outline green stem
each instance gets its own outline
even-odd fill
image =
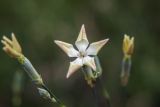
[[[92,81],[94,82],[94,87],[91,87],[91,89],[96,99],[97,105],[99,107],[110,107],[111,106],[110,103],[110,99],[108,93],[103,86],[100,78],[97,78],[96,81]]]
[[[120,77],[121,77],[121,85],[123,86],[127,86],[129,80],[131,68],[132,61],[131,60],[131,56],[124,56],[122,62],[122,69]]]
[[[87,74],[89,74],[86,68],[86,66],[83,66],[82,68],[83,74],[84,72],[85,79],[87,82],[87,83],[90,87],[94,96],[96,101],[97,107],[110,107],[110,101],[108,93],[103,86],[99,77],[98,78],[94,78],[90,77],[91,76]]]
[[[66,107],[54,94],[48,89],[46,85],[43,84],[42,87],[43,88],[48,91],[51,96],[52,99],[53,97],[56,101],[56,102],[59,106],[60,107]]]
[[[12,87],[12,92],[13,96],[12,101],[13,107],[20,107],[21,105],[21,95],[23,87],[23,77],[24,79],[23,75],[24,77],[23,73],[24,72],[22,72],[18,70],[17,70],[14,75]]]

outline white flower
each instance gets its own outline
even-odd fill
[[[105,39],[97,42],[91,43],[90,46],[86,35],[86,34],[84,25],[82,25],[79,35],[75,43],[76,46],[78,50],[75,49],[72,44],[71,44],[57,40],[53,41],[70,57],[76,57],[76,59],[74,61],[70,62],[70,64],[68,72],[66,77],[68,78],[76,71],[84,65],[86,65],[90,67],[95,71],[96,71],[96,67],[94,59],[94,56],[97,55],[97,54],[102,47],[106,44],[109,39]]]

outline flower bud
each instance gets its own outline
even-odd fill
[[[51,96],[48,91],[42,88],[38,88],[39,94],[45,99],[49,99],[53,102],[55,102],[57,101],[53,98],[55,97],[51,98]]]
[[[123,53],[126,55],[132,55],[133,54],[134,46],[134,37],[131,37],[131,38],[127,35],[125,33],[123,41]]]

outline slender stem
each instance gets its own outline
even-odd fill
[[[121,99],[122,97],[121,101],[124,107],[125,105],[126,107],[126,104],[128,100],[130,97],[130,93],[128,91],[126,86],[122,86],[121,89]]]
[[[123,86],[127,86],[130,75],[131,67],[132,61],[131,60],[131,56],[124,56],[122,62],[122,69],[120,77],[121,77],[121,85]]]
[[[23,87],[23,80],[24,76],[22,71],[21,73],[19,70],[17,70],[14,75],[12,87],[12,92],[13,96],[12,101],[13,107],[20,107],[22,102],[21,103],[22,98],[21,100],[21,95]]]
[[[88,76],[88,71],[86,70],[86,66],[83,66],[82,69],[83,72],[87,83],[90,87],[94,96],[96,101],[97,107],[110,107],[110,101],[108,93],[103,86],[101,82],[101,79],[99,77],[95,79],[91,78],[89,74]]]
[[[100,78],[97,78],[96,81],[92,81],[94,82],[94,87],[91,87],[93,93],[96,99],[97,105],[99,107],[111,107],[110,103],[110,99],[108,93],[103,86]]]
[[[61,107],[66,107],[54,94],[49,90],[47,86],[43,84],[42,87],[43,88],[48,91],[51,96],[51,98],[54,98],[55,99],[57,104]]]
[[[92,92],[95,98],[97,106],[99,106],[99,103],[97,95],[98,96],[97,94],[97,89],[96,91],[95,87],[91,87]]]

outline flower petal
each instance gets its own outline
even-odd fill
[[[82,40],[77,42],[76,41],[76,45],[79,51],[80,52],[85,53],[86,50],[89,44],[86,40]]]
[[[94,59],[94,57],[87,56],[83,58],[83,64],[89,66],[90,67],[95,71],[96,71],[96,67]]]
[[[13,45],[12,43],[14,50],[15,50],[19,53],[22,53],[22,50],[20,45],[17,39],[16,40],[16,35],[15,37],[14,33],[11,34],[12,40]]]
[[[74,49],[73,45],[68,43],[57,40],[53,41],[66,53],[69,57],[77,57],[79,53],[78,51]]]
[[[80,41],[84,39],[84,40],[88,41],[86,34],[85,28],[84,24],[83,24],[80,31],[78,38],[77,38],[76,42]]]
[[[134,50],[134,38],[133,36],[130,40],[128,52],[128,54],[132,54]]]
[[[79,35],[75,43],[75,44],[79,50],[81,52],[85,52],[86,48],[87,48],[89,43],[87,38],[85,29],[84,25],[82,25]]]
[[[127,53],[129,46],[130,37],[126,34],[124,35],[123,44],[123,52],[126,53]]]
[[[91,43],[88,49],[87,50],[87,55],[97,55],[100,49],[107,43],[109,39],[105,39],[97,42]]]
[[[125,34],[124,36],[123,43],[123,53],[129,55],[131,55],[133,53],[134,47],[134,37],[131,37]]]
[[[81,67],[83,66],[82,59],[78,58],[72,62],[70,62],[70,64],[68,72],[66,78],[68,78],[76,71]]]
[[[11,47],[13,44],[12,42],[8,37],[4,36],[3,36],[3,40],[6,41]]]

